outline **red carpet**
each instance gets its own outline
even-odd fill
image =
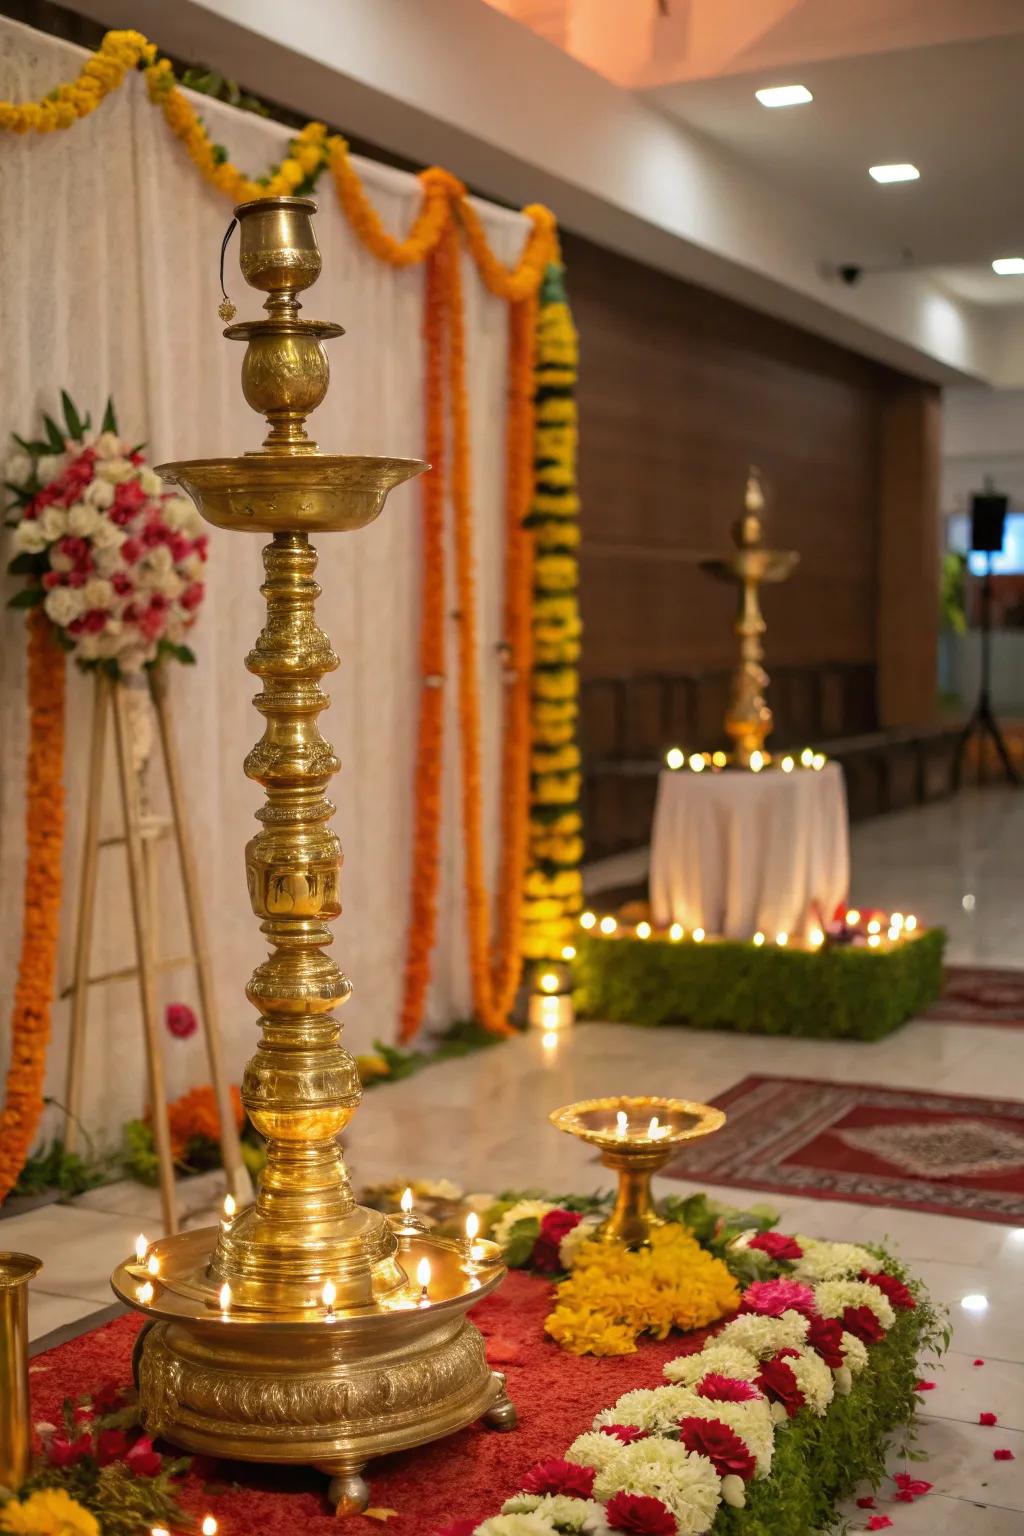
[[[615,1359],[574,1358],[545,1339],[541,1329],[549,1306],[550,1284],[515,1271],[496,1295],[482,1302],[472,1315],[487,1339],[490,1363],[507,1374],[508,1388],[519,1410],[520,1425],[514,1433],[496,1433],[476,1425],[445,1441],[380,1460],[369,1469],[373,1505],[399,1511],[385,1524],[362,1517],[339,1526],[324,1501],[326,1479],[314,1472],[218,1463],[208,1487],[191,1473],[182,1486],[181,1503],[198,1516],[210,1510],[218,1517],[220,1536],[334,1536],[342,1529],[393,1536],[425,1536],[457,1518],[485,1518],[518,1489],[524,1472],[539,1460],[561,1454],[571,1440],[589,1426],[595,1413],[632,1388],[662,1384],[661,1368],[666,1360],[701,1345],[707,1331],[642,1344],[637,1354]],[[129,1315],[39,1356],[31,1363],[34,1420],[59,1423],[62,1399],[93,1392],[108,1381],[129,1383],[131,1350],[140,1319]]]
[[[828,1199],[917,1210],[1024,1226],[1024,1102],[813,1080],[751,1075],[711,1101],[728,1111],[728,1123],[719,1133],[688,1145],[666,1171],[667,1177]]]
[[[953,966],[946,968],[943,995],[921,1017],[928,1021],[965,1023],[1024,1028],[1024,970]]]

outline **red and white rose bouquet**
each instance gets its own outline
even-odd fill
[[[194,659],[184,641],[203,602],[207,539],[192,501],[168,491],[141,454],[118,435],[112,404],[108,403],[102,431],[95,435],[64,393],[65,431],[45,416],[46,440],[17,439],[6,465],[5,484],[13,499],[8,511],[15,553],[7,569],[28,581],[10,604],[21,609],[42,605],[59,643],[84,667],[104,666],[114,677],[136,672],[167,654],[186,662]]]

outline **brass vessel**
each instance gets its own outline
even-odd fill
[[[648,1242],[652,1231],[665,1223],[657,1213],[651,1190],[651,1177],[669,1162],[682,1143],[715,1132],[726,1122],[723,1110],[692,1101],[660,1096],[609,1096],[575,1102],[553,1111],[548,1118],[555,1127],[599,1148],[603,1165],[615,1171],[618,1177],[616,1200],[607,1220],[593,1233],[596,1238],[637,1248]]]
[[[752,467],[746,484],[744,516],[733,526],[734,551],[724,558],[701,561],[701,570],[738,586],[738,605],[734,631],[740,643],[740,658],[733,677],[724,728],[732,744],[736,763],[747,768],[755,750],[763,754],[765,742],[772,729],[773,716],[764,696],[770,679],[763,665],[765,624],[760,605],[759,589],[762,583],[783,581],[791,574],[799,559],[798,553],[764,548],[762,518],[764,498],[757,470]]]
[[[499,1249],[486,1243],[472,1274],[465,1272],[461,1247],[425,1232],[399,1231],[385,1215],[356,1205],[338,1139],[362,1097],[355,1061],[342,1046],[335,1012],[352,988],[329,954],[330,922],[339,915],[341,851],[326,790],[339,762],[317,723],[328,701],[319,684],[339,661],[315,617],[317,556],[309,534],[362,528],[379,514],[389,491],[428,467],[418,460],[323,455],[307,435],[304,416],[323,401],[330,375],[323,340],[343,333],[337,324],[302,319],[298,296],[320,273],[311,199],[274,198],[238,206],[242,271],[249,284],[268,294],[265,319],[229,325],[224,335],[247,342],[241,374],[246,399],[271,425],[261,450],[239,457],[167,464],[159,472],[182,485],[213,526],[273,534],[264,550],[266,622],[245,664],[263,683],[254,704],[266,721],[263,736],[245,759],[245,772],[267,791],[245,858],[250,901],[270,948],[245,990],[260,1015],[261,1039],[243,1075],[242,1098],[250,1119],[267,1141],[267,1159],[254,1204],[210,1228],[164,1239],[113,1273],[113,1290],[149,1320],[136,1353],[141,1405],[146,1428],[192,1451],[262,1462],[313,1464],[332,1475],[331,1495],[342,1514],[361,1511],[369,1494],[360,1472],[374,1456],[434,1440],[486,1415],[497,1428],[512,1428],[516,1416],[466,1311],[505,1278]]]

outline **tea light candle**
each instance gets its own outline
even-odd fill
[[[429,1304],[428,1291],[431,1278],[431,1265],[429,1260],[425,1257],[418,1262],[416,1273],[416,1279],[420,1289],[419,1305],[423,1306]]]

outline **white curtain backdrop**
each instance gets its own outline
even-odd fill
[[[134,76],[92,116],[66,132],[0,140],[0,452],[6,455],[10,431],[35,435],[42,409],[55,415],[62,387],[95,418],[112,392],[124,435],[147,443],[149,462],[244,452],[260,444],[262,422],[245,405],[238,380],[243,348],[220,335],[218,257],[231,206],[203,181]],[[401,991],[410,880],[420,561],[418,490],[415,483],[394,493],[379,521],[359,534],[326,536],[320,541],[321,620],[342,660],[327,685],[334,705],[321,722],[344,764],[334,788],[345,861],[335,951],[356,989],[341,1018],[351,1050],[394,1038]],[[242,852],[261,793],[242,776],[242,759],[263,725],[250,703],[257,686],[241,663],[262,622],[260,538],[212,531],[206,602],[191,640],[199,666],[173,669],[172,701],[205,897],[222,1023],[235,1081],[255,1039],[255,1015],[243,996],[243,985],[264,951],[246,894]],[[364,251],[339,210],[331,179],[323,176],[317,225],[325,271],[306,301],[306,312],[345,324],[348,335],[329,345],[333,386],[311,429],[325,451],[423,455],[422,269],[390,269]],[[500,712],[501,514],[507,313],[467,263],[465,272],[476,516],[488,862],[495,870]],[[6,1069],[21,916],[26,720],[24,614],[3,612],[0,672],[0,1070]],[[92,988],[88,1043],[87,1125],[109,1139],[145,1102],[142,1032],[134,981]],[[468,1011],[454,685],[448,688],[443,881],[429,1020],[442,1022]],[[67,829],[58,988],[70,982],[92,683],[69,666],[66,757]],[[37,98],[79,69],[83,51],[0,18],[0,97]],[[211,134],[250,175],[283,158],[289,129],[197,97]],[[123,851],[102,851],[94,972],[129,964],[130,916]],[[420,195],[415,177],[359,160],[369,194],[391,232],[407,231]],[[170,1095],[208,1078],[200,1037],[181,1042],[166,1035],[165,1054]],[[160,900],[164,954],[180,953],[186,937],[169,843]],[[517,258],[527,227],[521,216],[481,203],[487,234],[504,261]],[[47,1091],[63,1096],[67,1003],[57,1007]],[[243,285],[233,251],[227,266],[227,287],[242,317],[259,313],[260,296]],[[197,1002],[190,973],[162,977],[161,1002]],[[104,833],[118,832],[112,758]],[[449,678],[455,679],[454,624],[447,633]]]

